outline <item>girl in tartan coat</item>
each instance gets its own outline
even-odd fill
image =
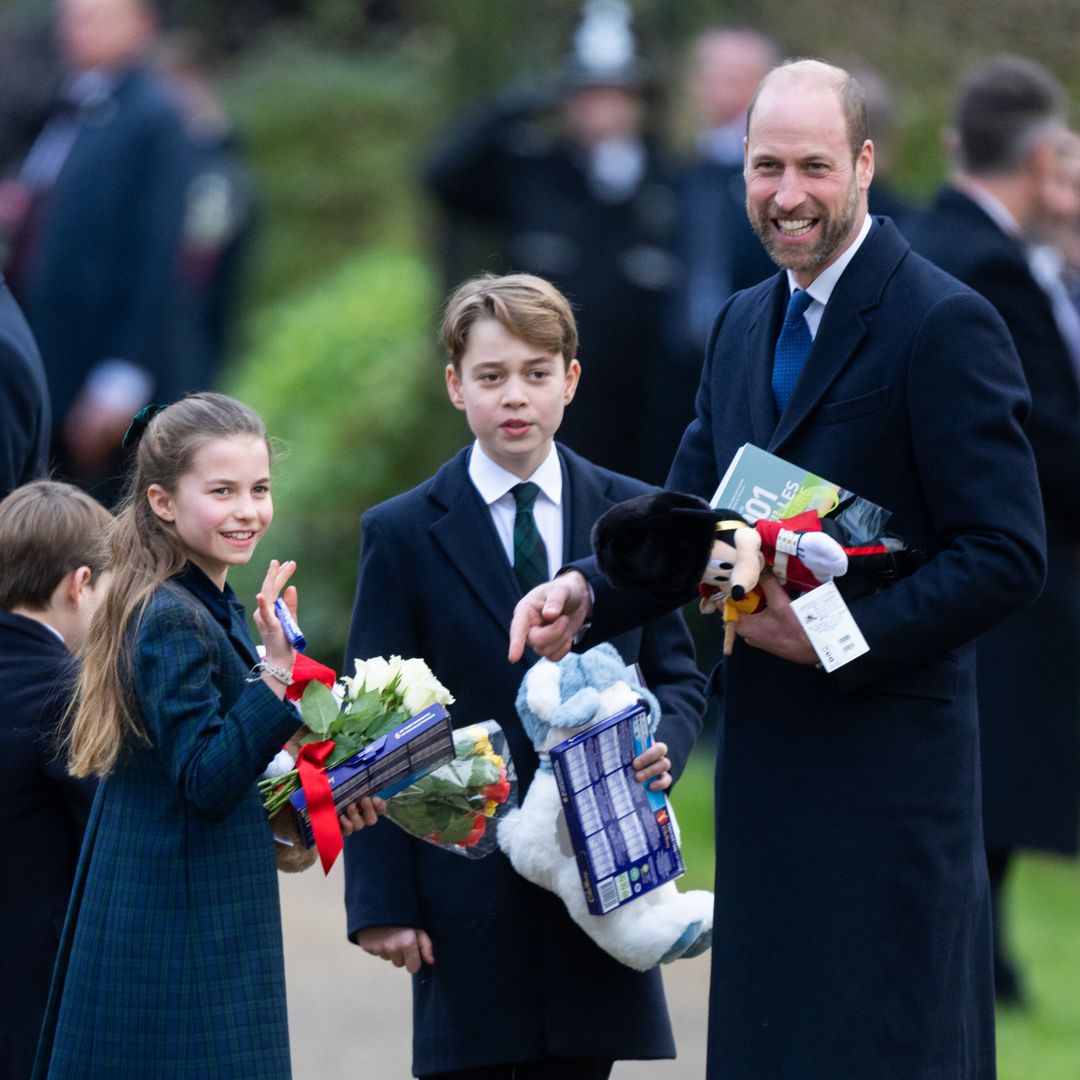
[[[295,657],[272,607],[296,566],[271,560],[253,615],[266,651],[260,662],[238,601],[225,581],[228,567],[248,562],[272,518],[269,444],[260,418],[233,399],[210,393],[190,396],[164,410],[152,405],[138,415],[124,442],[139,441],[128,498],[112,529],[114,584],[93,622],[83,667],[69,745],[71,773],[103,777],[87,828],[37,1056],[34,1077],[164,1078],[253,1076],[266,1080],[291,1076],[274,844],[254,781],[299,723],[284,695]],[[376,808],[367,800],[341,818],[345,834],[376,821]],[[296,590],[289,586],[283,599],[295,615]]]

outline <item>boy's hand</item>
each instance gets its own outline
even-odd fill
[[[348,836],[368,826],[376,825],[379,816],[385,812],[386,804],[382,798],[365,796],[359,803],[351,803],[346,806],[344,812],[338,816],[343,836]]]
[[[390,961],[397,967],[404,967],[411,975],[419,971],[422,963],[433,965],[435,960],[432,942],[429,936],[423,929],[395,926],[373,926],[356,932],[352,939],[368,954]]]
[[[531,590],[516,605],[510,631],[509,661],[514,664],[522,658],[526,644],[540,655],[556,662],[569,652],[574,638],[591,613],[592,603],[588,582],[579,571],[570,571]]]
[[[667,756],[667,745],[662,742],[655,742],[634,760],[632,764],[635,771],[635,779],[639,782],[646,782],[655,777],[650,786],[650,790],[660,792],[669,788],[674,781],[670,773],[671,762]]]

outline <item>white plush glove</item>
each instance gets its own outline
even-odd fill
[[[806,532],[800,534],[797,549],[797,556],[816,578],[824,583],[844,575],[848,568],[848,558],[846,553],[837,541],[823,532]]]

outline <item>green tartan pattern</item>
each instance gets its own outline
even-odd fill
[[[143,1080],[243,1076],[289,1080],[290,1067],[278,890],[272,837],[255,785],[257,777],[298,723],[295,711],[260,682],[244,681],[255,653],[238,603],[217,620],[189,590],[170,584],[156,592],[132,641],[135,698],[153,744],[133,746],[100,787],[88,827],[61,943],[34,1076]]]
[[[546,548],[535,522],[533,509],[539,490],[538,484],[526,482],[515,485],[512,490],[517,505],[513,536],[514,558],[514,571],[525,592],[547,581],[549,577],[548,562]]]

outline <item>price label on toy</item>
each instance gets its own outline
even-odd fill
[[[793,601],[791,607],[807,635],[825,670],[831,672],[870,650],[850,611],[834,583],[830,582],[816,588]]]

